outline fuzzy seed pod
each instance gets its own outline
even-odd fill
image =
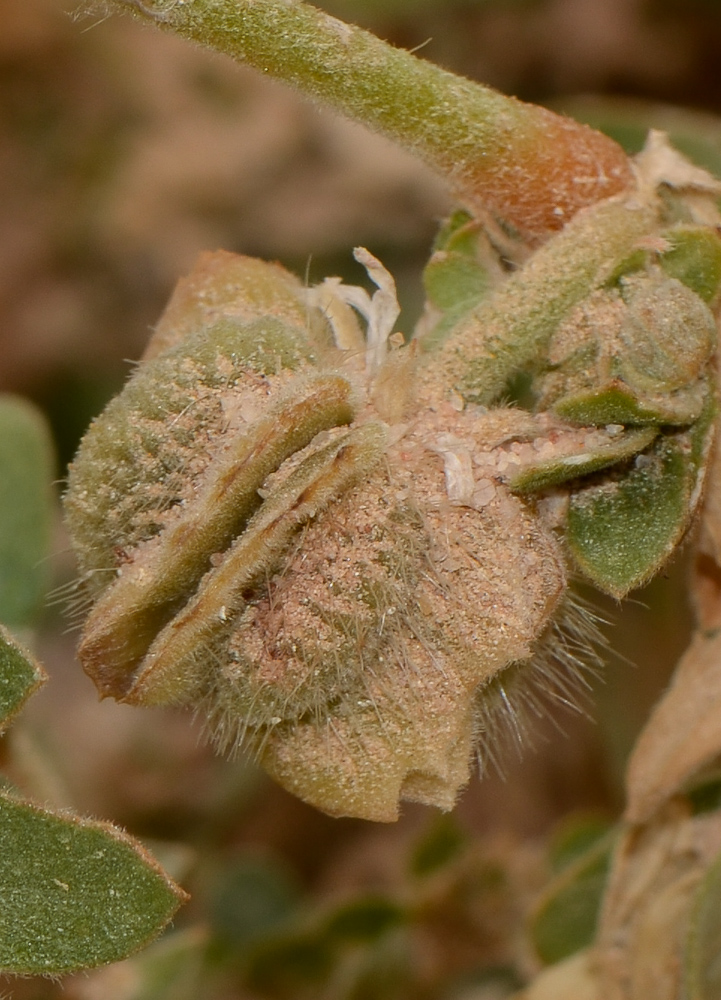
[[[476,439],[505,436],[498,415],[465,414],[450,407],[409,405],[416,354],[412,346],[389,350],[386,342],[397,312],[390,277],[369,254],[362,258],[380,289],[373,300],[333,284],[310,293],[276,267],[223,254],[203,257],[197,271],[179,287],[147,356],[121,393],[91,426],[71,467],[64,508],[91,604],[78,654],[102,694],[137,705],[188,704],[207,716],[210,736],[224,751],[247,745],[282,784],[329,813],[385,820],[396,818],[401,798],[450,807],[469,776],[474,744],[484,723],[477,694],[511,664],[528,659],[565,590],[564,563],[557,539],[528,505],[499,484],[475,483],[470,454],[447,437],[453,428]],[[369,332],[365,343],[347,301],[366,311]],[[507,434],[518,418],[509,411]]]
[[[509,277],[494,263],[492,242],[467,218],[452,221],[425,274],[431,305],[423,332],[409,343],[392,331],[399,312],[392,277],[367,250],[355,251],[378,290],[373,295],[332,278],[309,290],[281,268],[225,253],[206,255],[177,289],[143,360],[124,389],[90,428],[70,469],[65,511],[90,606],[79,649],[80,659],[102,694],[136,705],[188,705],[207,720],[209,737],[225,752],[247,747],[284,786],[330,814],[391,821],[405,799],[450,808],[469,776],[475,748],[481,761],[495,757],[499,716],[520,733],[517,705],[535,703],[538,689],[566,703],[589,646],[565,596],[568,562],[604,591],[620,598],[655,574],[686,533],[701,496],[718,414],[713,373],[721,241],[696,223],[669,226],[653,190],[641,197],[602,203],[573,221]],[[531,373],[530,409],[486,408],[516,374]]]

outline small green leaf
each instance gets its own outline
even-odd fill
[[[492,251],[485,236],[477,223],[469,219],[466,213],[456,213],[451,222],[459,216],[466,220],[466,224],[455,228],[443,238],[441,233],[423,275],[424,284],[429,300],[440,309],[457,311],[464,307],[469,308],[480,300],[487,291],[492,280],[488,267],[481,257],[489,257]]]
[[[435,323],[422,337],[424,347],[428,349],[442,342],[451,331],[488,293],[501,274],[501,268],[488,239],[478,224],[463,210],[452,215],[437,237],[432,255],[424,270],[423,281],[428,301],[441,315]]]
[[[47,589],[48,577],[47,557],[49,552],[53,502],[51,484],[54,473],[54,457],[49,431],[45,419],[38,409],[26,400],[3,394],[0,398],[0,620],[11,626],[24,627],[32,625],[40,609]]]
[[[655,428],[642,428],[623,433],[597,444],[589,446],[579,445],[575,451],[526,465],[508,481],[512,490],[523,493],[543,490],[570,480],[579,478],[626,460],[646,448],[655,439],[657,432]]]
[[[142,948],[162,930],[186,896],[182,890],[172,882],[138,843],[111,825],[53,813],[0,794],[0,971],[24,975],[55,975],[117,961]]]
[[[692,908],[684,958],[684,996],[691,1000],[716,1000],[721,994],[721,856],[718,857],[706,875],[696,892]]]
[[[614,835],[608,835],[595,842],[593,846],[574,862],[563,869],[561,874],[550,884],[537,905],[531,921],[531,935],[536,952],[544,963],[551,964],[558,962],[590,944],[595,934],[598,913],[607,877],[614,840]]]
[[[453,249],[471,256],[475,255],[475,247],[479,224],[474,221],[474,217],[464,209],[456,209],[442,224],[435,237],[432,248],[432,253]]]
[[[650,578],[671,553],[685,532],[691,515],[690,499],[696,475],[683,447],[688,440],[686,435],[666,435],[659,438],[650,451],[638,458],[631,469],[622,477],[580,490],[572,495],[567,522],[567,541],[571,554],[581,570],[598,588],[619,599]]]
[[[642,271],[619,276],[618,287],[602,290],[589,297],[558,327],[549,347],[549,366],[542,379],[541,407],[549,408],[568,421],[584,424],[644,424],[687,426],[700,417],[708,391],[707,382],[717,339],[716,322],[709,305],[691,287],[653,263]]]
[[[8,631],[0,624],[0,733],[4,730],[9,722],[17,713],[25,702],[47,679],[47,675],[41,666],[19,645]]]

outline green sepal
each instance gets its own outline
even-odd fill
[[[0,624],[0,733],[5,729],[10,721],[18,712],[27,699],[46,681],[47,675],[41,666],[24,650],[4,627]]]
[[[686,531],[692,512],[691,499],[697,471],[687,457],[691,443],[687,434],[660,436],[647,454],[638,458],[631,469],[623,475],[580,490],[572,495],[567,520],[566,538],[570,553],[583,574],[601,590],[619,599],[648,580],[668,558]]]
[[[651,426],[628,431],[610,439],[606,443],[591,447],[579,448],[573,453],[556,458],[543,460],[531,466],[526,465],[521,471],[510,479],[508,484],[511,490],[521,493],[540,491],[592,473],[626,460],[648,447],[657,435],[657,430]]]
[[[186,897],[136,841],[111,825],[53,813],[0,793],[0,971],[23,975],[58,975],[123,959],[141,948],[157,936]]]
[[[705,387],[699,382],[698,387],[672,394],[640,395],[619,379],[614,379],[599,387],[566,395],[553,405],[552,411],[564,419],[576,424],[604,426],[610,424],[637,425],[658,425],[685,426],[695,421],[702,411]]]
[[[82,664],[104,694],[127,698],[133,687],[136,672],[158,632],[171,622],[180,605],[190,597],[208,570],[208,553],[226,548],[234,538],[244,538],[249,514],[262,503],[258,491],[266,477],[293,453],[309,444],[318,432],[351,419],[351,385],[341,376],[316,374],[299,381],[293,392],[287,392],[242,433],[236,434],[231,447],[227,447],[209,475],[174,523],[164,531],[144,563],[137,559],[125,573],[117,577],[95,605],[86,622],[84,638],[78,650]],[[86,456],[84,464],[87,478],[94,474]],[[85,502],[82,486],[75,490]],[[170,676],[178,676],[177,663]],[[156,678],[167,671],[158,669]],[[100,419],[94,426],[103,429]]]
[[[34,405],[24,399],[10,395],[0,395],[0,620],[11,627],[27,628],[32,626],[40,611],[47,590],[49,573],[48,557],[50,546],[53,506],[52,485],[55,463],[50,433],[44,416]]]
[[[439,234],[435,243],[432,255],[423,273],[424,285],[429,301],[442,310],[457,310],[463,305],[478,302],[487,290],[491,281],[488,268],[478,254],[483,250],[488,252],[488,242],[478,224],[466,211],[456,211]]]
[[[607,879],[616,832],[612,832],[598,840],[586,851],[565,867],[549,885],[536,905],[530,921],[530,934],[537,956],[546,964],[555,964],[591,944],[595,935],[598,915]]]
[[[668,275],[680,281],[692,290],[703,300],[708,303],[714,300],[721,285],[721,239],[717,233],[709,227],[680,226],[662,233],[662,237],[669,241],[671,248],[659,256],[659,264]]]
[[[719,942],[721,938],[721,854],[711,866],[695,893],[689,923],[684,952],[684,986],[683,995],[691,1000],[714,1000],[721,995],[721,962],[719,958]]]
[[[474,308],[488,293],[494,283],[494,270],[500,270],[498,262],[493,260],[494,252],[479,223],[463,210],[458,210],[450,217],[437,236],[431,256],[423,272],[423,282],[429,304],[442,313],[436,322],[422,337],[424,347],[430,348],[443,341],[460,320]]]

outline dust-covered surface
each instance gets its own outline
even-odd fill
[[[419,272],[447,202],[435,179],[386,144],[303,104],[282,89],[188,46],[122,20],[73,22],[57,0],[5,0],[0,37],[0,380],[3,388],[25,391],[48,405],[64,456],[69,458],[80,431],[140,354],[174,283],[201,251],[222,248],[287,262],[303,277],[309,256],[312,281],[329,272],[364,280],[350,258],[350,247],[364,243],[399,277],[409,330],[419,310]],[[145,839],[162,841],[156,853],[195,897],[177,919],[177,929],[207,925],[208,913],[239,869],[260,856],[273,876],[295,887],[306,911],[326,901],[371,890],[408,900],[409,859],[435,821],[432,810],[411,804],[393,827],[327,818],[260,777],[252,762],[216,759],[185,715],[101,703],[73,659],[74,637],[52,610],[38,645],[52,680],[31,702],[0,748],[8,774],[40,800],[114,820]],[[538,726],[539,753],[505,758],[506,781],[493,773],[471,783],[455,814],[463,835],[474,840],[422,887],[407,937],[377,939],[397,960],[390,980],[366,995],[410,997],[507,996],[535,966],[516,936],[528,898],[545,877],[538,844],[559,817],[578,807],[619,815],[622,770],[630,745],[686,642],[688,624],[682,575],[677,567],[629,608],[610,638],[638,666],[612,661],[605,686],[596,693],[598,726],[575,714],[563,717],[564,738],[548,723]],[[527,99],[548,99],[561,106],[581,91],[685,104],[708,112],[719,106],[719,16],[712,3],[563,1],[528,3],[398,3],[383,5],[336,0],[333,13],[358,19],[408,48],[429,41],[422,54]],[[190,995],[231,1000],[270,995],[345,997],[354,945],[339,958],[335,976],[289,986],[259,975],[250,983],[247,936],[241,961],[221,982],[207,980]],[[132,965],[64,983],[2,982],[11,997],[139,997],[140,968]],[[480,510],[498,502],[476,462],[473,494]],[[65,540],[58,535],[57,583],[73,578]],[[260,919],[252,907],[222,924],[237,929]],[[434,464],[439,496],[445,491],[443,454]],[[707,564],[703,585],[717,587],[718,570]],[[706,118],[704,137],[718,143],[716,126]],[[252,898],[243,880],[231,899]],[[479,987],[486,969],[506,970]],[[328,552],[316,550],[320,570]]]

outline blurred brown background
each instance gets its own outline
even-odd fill
[[[364,244],[390,268],[398,280],[407,331],[422,308],[420,273],[438,222],[449,207],[442,185],[417,163],[385,142],[306,104],[290,92],[228,62],[124,19],[93,14],[73,19],[73,0],[0,0],[0,390],[25,393],[43,405],[54,423],[61,474],[85,425],[126,376],[175,282],[201,250],[221,248],[278,260],[314,281],[332,273],[362,282],[350,248]],[[396,828],[327,819],[286,795],[244,762],[215,761],[188,716],[137,711],[97,702],[94,691],[72,660],[73,636],[65,634],[61,614],[50,609],[42,649],[53,677],[13,736],[13,765],[0,745],[14,776],[40,798],[117,821],[137,835],[194,850],[193,901],[179,923],[203,920],[205,874],[251,849],[284,864],[311,899],[363,885],[384,886],[398,881],[403,850],[434,819],[426,809],[409,808]],[[430,59],[525,99],[573,108],[577,94],[602,95],[604,114],[621,122],[627,112],[617,99],[683,106],[710,117],[721,112],[721,5],[715,0],[328,0],[324,7]],[[509,758],[505,781],[493,775],[469,788],[458,807],[458,822],[469,836],[517,859],[571,809],[595,809],[611,817],[621,808],[623,763],[631,742],[685,643],[688,627],[682,558],[607,631],[617,648],[586,715],[561,718],[567,736],[539,725],[538,753]],[[721,127],[711,117],[686,119],[721,146]],[[59,531],[58,583],[72,574]],[[43,995],[51,987],[14,984],[10,995]],[[91,996],[87,983],[65,995]],[[600,613],[616,619],[618,609],[604,604]],[[105,985],[105,997],[126,996]]]
[[[27,392],[52,408],[66,459],[90,409],[91,413],[138,354],[177,277],[189,268],[199,250],[220,247],[282,261],[316,280],[331,271],[362,277],[348,250],[358,243],[370,246],[397,273],[409,327],[419,310],[419,273],[437,222],[447,207],[442,187],[422,168],[387,143],[308,105],[289,91],[227,61],[124,19],[93,13],[73,18],[73,0],[3,0],[0,39],[0,388]],[[721,102],[721,7],[712,0],[329,0],[325,7],[429,58],[525,99],[561,106],[577,94],[621,95],[715,112]]]

